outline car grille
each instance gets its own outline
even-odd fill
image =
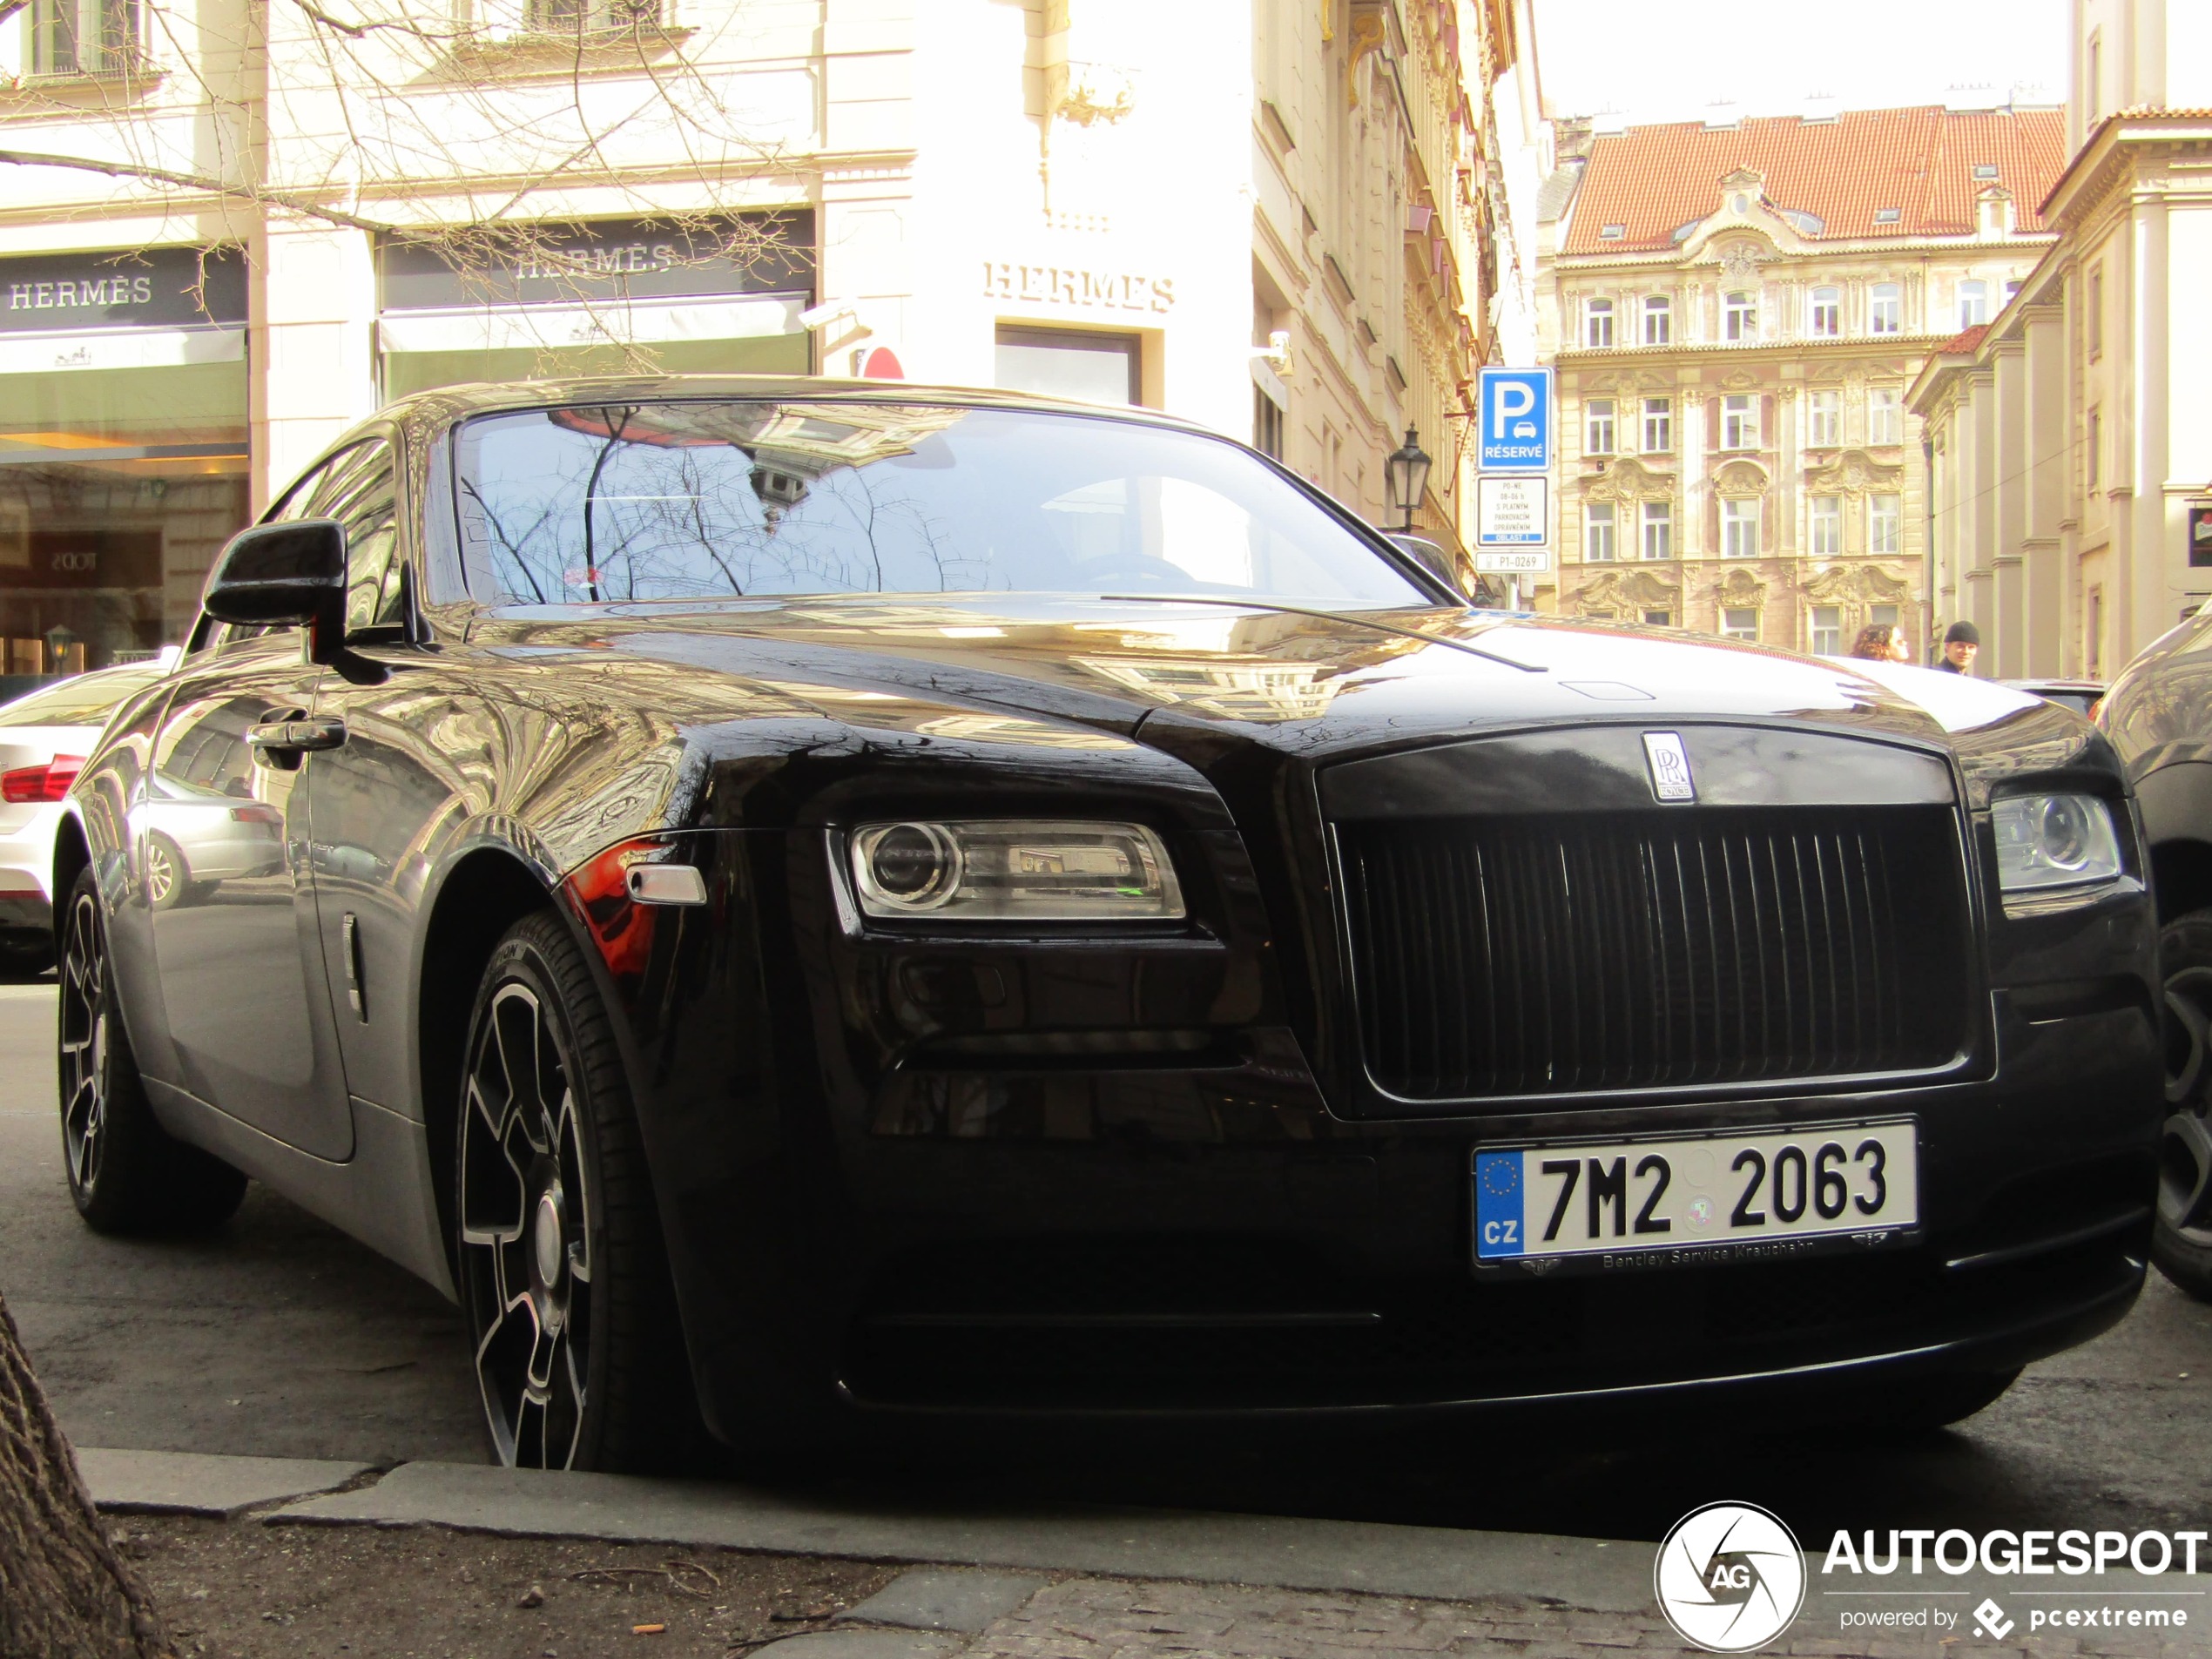
[[[1946,1065],[1966,1045],[1969,931],[1953,815],[1944,806],[1857,809],[1682,809],[1602,816],[1362,822],[1338,826],[1364,1052],[1374,1082],[1401,1099],[1433,1100],[1657,1088],[1921,1070]]]

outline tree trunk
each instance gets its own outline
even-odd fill
[[[150,1597],[115,1551],[77,1470],[72,1453],[36,1380],[3,1299],[0,1297],[0,1659],[173,1659],[173,1651]]]

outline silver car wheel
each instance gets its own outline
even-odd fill
[[[109,1005],[104,928],[94,896],[80,891],[70,911],[61,966],[58,1040],[62,1069],[62,1116],[67,1169],[71,1185],[81,1194],[89,1191],[98,1175],[106,1116]]]
[[[594,1198],[587,1179],[569,1058],[536,993],[512,981],[496,989],[474,1037],[466,1076],[458,1185],[462,1266],[481,1393],[496,1452],[511,1467],[565,1468],[577,1458],[588,1399]]]

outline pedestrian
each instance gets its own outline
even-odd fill
[[[1860,631],[1850,653],[1853,658],[1879,661],[1910,662],[1911,657],[1900,629],[1893,624],[1870,624]]]
[[[1941,657],[1935,665],[1938,671],[1963,675],[1970,672],[1980,645],[1978,629],[1972,622],[1961,620],[1952,624],[1944,635]]]

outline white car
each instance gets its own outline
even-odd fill
[[[0,972],[21,974],[44,972],[53,960],[51,882],[57,829],[64,815],[63,799],[114,709],[164,675],[175,653],[165,650],[158,660],[85,672],[37,689],[0,706]]]

